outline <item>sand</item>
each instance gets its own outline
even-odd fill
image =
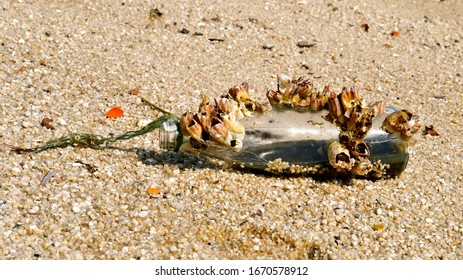
[[[2,1],[0,8],[0,142],[28,148],[73,132],[88,132],[105,135],[137,129],[139,120],[151,120],[161,115],[140,101],[142,96],[177,115],[197,108],[203,94],[212,98],[245,81],[251,84],[256,99],[264,101],[267,89],[276,87],[277,74],[310,77],[318,88],[328,84],[337,92],[343,87],[355,86],[366,100],[383,100],[389,105],[407,109],[420,116],[422,127],[432,124],[440,136],[417,134],[407,169],[397,178],[377,181],[332,179],[321,181],[306,176],[280,177],[235,169],[218,160],[164,152],[159,149],[158,134],[154,133],[116,144],[117,149],[99,150],[74,148],[54,149],[35,154],[17,154],[0,145],[0,259],[463,259],[463,253],[462,113],[463,89],[463,2],[457,0],[435,1],[255,1],[157,1],[130,0],[112,1],[92,1]],[[107,119],[104,114],[116,105],[124,109],[124,117]],[[52,118],[53,130],[40,125],[43,118]],[[150,19],[150,10],[156,8],[162,13],[162,17]],[[148,195],[147,188],[158,189],[160,194]],[[128,94],[135,87],[141,87],[138,95]],[[47,182],[41,182],[48,172],[52,175]]]

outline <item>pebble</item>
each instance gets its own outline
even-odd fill
[[[29,213],[30,212],[31,214],[35,214],[39,212],[40,208],[39,206],[35,205],[30,209]]]
[[[56,120],[57,124],[58,124],[62,126],[66,126],[67,124],[66,120],[63,118],[59,118]]]
[[[73,250],[75,251],[71,251],[69,254],[70,259],[75,260],[84,260],[84,256],[81,251],[77,250]]]
[[[263,46],[262,44],[262,49],[267,50],[272,50],[274,47],[274,45],[268,44],[264,44]]]
[[[21,124],[23,128],[27,128],[32,126],[30,122],[26,121],[23,121]]]
[[[149,213],[149,211],[140,211],[138,215],[138,216],[142,218],[146,217]]]
[[[312,47],[316,45],[316,43],[308,43],[310,42],[303,40],[305,41],[299,41],[297,44],[298,47],[303,48],[308,48]]]
[[[183,29],[179,30],[179,33],[185,34],[189,34],[191,32],[186,28],[181,28]]]
[[[137,126],[137,127],[141,128],[146,126],[147,125],[153,121],[149,119],[140,119],[139,121],[138,119]]]
[[[157,231],[155,227],[150,227],[149,233],[151,234],[149,235],[156,235],[157,233]]]
[[[17,175],[23,171],[21,169],[17,167],[12,167],[14,168],[11,168],[12,175],[16,176]]]
[[[79,213],[81,211],[80,207],[76,206],[75,205],[72,209],[73,212],[75,213]]]

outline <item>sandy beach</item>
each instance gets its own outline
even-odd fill
[[[108,1],[21,0],[0,2],[0,141],[0,153],[0,259],[344,259],[463,259],[463,142],[462,138],[463,64],[463,2],[458,0],[392,1],[369,0],[359,1],[241,1],[166,1],[128,0]],[[140,125],[162,115],[142,102],[142,97],[178,116],[188,110],[196,111],[204,95],[213,98],[246,81],[252,86],[254,99],[265,102],[267,90],[276,88],[277,75],[310,78],[318,89],[328,84],[336,92],[353,85],[366,101],[383,100],[387,105],[407,109],[420,117],[421,129],[416,135],[406,170],[397,178],[372,181],[365,179],[315,179],[309,176],[278,176],[237,169],[219,160],[161,151],[157,132],[116,143],[113,149],[99,150],[75,147],[52,149],[37,153],[16,154],[7,145],[29,148],[74,132],[108,135],[139,129]],[[104,115],[114,106],[124,110],[123,117],[109,118]],[[424,134],[424,126],[432,126],[438,135]],[[45,117],[50,119],[48,128],[41,124]]]

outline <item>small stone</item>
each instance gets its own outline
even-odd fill
[[[158,163],[158,162],[159,161],[154,158],[148,158],[144,160],[145,163],[149,165],[154,165]]]
[[[286,184],[288,185],[284,185],[283,190],[287,191],[290,190],[294,189],[294,185],[290,184]]]
[[[157,234],[157,231],[155,227],[151,227],[149,231],[150,235],[153,235]]]
[[[140,92],[140,86],[138,86],[134,88],[130,90],[129,89],[129,94],[134,95],[138,95]]]
[[[146,126],[147,125],[151,122],[152,122],[152,120],[146,119],[140,119],[137,123],[137,127],[141,128]]]
[[[379,231],[385,230],[383,229],[385,228],[384,225],[380,224],[374,224],[373,227],[374,230]]]
[[[190,32],[188,29],[184,28],[182,28],[179,32],[183,34],[189,34]]]
[[[57,121],[58,124],[64,126],[68,125],[67,124],[66,120],[62,118],[58,118]]]
[[[82,252],[81,252],[77,250],[73,251],[72,251],[69,253],[70,259],[77,260],[84,260],[84,256],[83,256]]]
[[[41,122],[41,126],[48,128],[46,129],[51,129],[51,130],[55,129],[51,123],[52,122],[54,121],[50,118],[43,118]]]
[[[30,212],[31,214],[35,214],[39,212],[40,208],[39,206],[35,205],[30,209],[29,213]]]
[[[316,43],[310,43],[306,41],[299,41],[297,44],[298,47],[303,48],[310,48],[316,45]]]
[[[435,130],[433,125],[432,124],[430,125],[426,125],[425,128],[425,134],[428,134],[432,136],[439,136],[439,133]]]
[[[22,171],[21,169],[17,167],[13,167],[12,169],[11,167],[12,175],[13,175],[15,176],[22,172]]]
[[[149,213],[149,211],[140,211],[138,215],[138,216],[142,218],[146,217]]]
[[[72,209],[73,212],[75,213],[79,213],[81,211],[80,207],[76,206],[75,205]]]
[[[274,47],[274,45],[269,44],[265,44],[261,47],[265,50],[272,50]]]
[[[431,218],[427,218],[425,219],[426,223],[433,223],[433,219]]]
[[[31,123],[27,121],[23,121],[21,124],[23,128],[27,128],[31,126]]]
[[[148,187],[147,191],[149,195],[156,195],[160,193],[160,191],[158,187],[154,187],[150,186],[151,187]]]
[[[363,23],[362,25],[361,23],[361,28],[366,32],[368,32],[370,27],[369,26],[367,23]]]

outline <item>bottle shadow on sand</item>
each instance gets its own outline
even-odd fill
[[[177,166],[180,170],[189,169],[194,169],[198,170],[202,169],[221,170],[229,172],[237,172],[247,174],[251,174],[273,178],[309,177],[318,182],[336,182],[342,184],[347,184],[352,180],[358,178],[349,174],[337,174],[333,175],[328,173],[324,174],[291,174],[285,173],[277,174],[263,170],[253,169],[230,163],[217,159],[210,158],[202,155],[198,156],[184,154],[179,152],[169,151],[161,151],[157,152],[149,149],[139,148],[122,148],[112,147],[109,149],[113,149],[128,152],[135,153],[140,161],[147,165],[153,165],[160,166],[164,165]],[[386,179],[384,178],[380,179],[368,178],[368,179],[373,181]]]

